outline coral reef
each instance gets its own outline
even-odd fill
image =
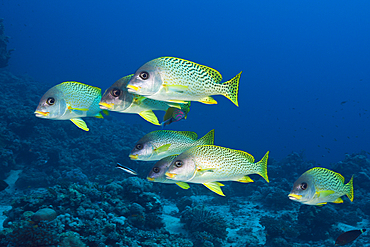
[[[268,166],[269,184],[256,175],[251,175],[254,183],[225,182],[223,190],[227,197],[220,197],[201,185],[192,184],[188,190],[184,190],[175,185],[152,183],[147,181],[145,177],[152,164],[131,161],[128,157],[131,147],[144,132],[139,126],[130,125],[109,116],[104,119],[87,118],[90,132],[81,131],[67,121],[55,121],[36,118],[33,113],[40,97],[51,86],[36,82],[32,78],[16,76],[5,70],[0,70],[0,84],[7,93],[0,99],[3,116],[0,121],[0,179],[5,179],[16,170],[20,172],[18,180],[11,186],[17,188],[11,194],[6,191],[0,192],[0,204],[6,206],[11,205],[12,209],[0,212],[7,217],[3,224],[4,228],[0,233],[0,246],[61,246],[183,246],[302,246],[332,246],[335,239],[343,230],[339,226],[344,224],[354,228],[365,228],[370,216],[368,204],[370,180],[370,166],[369,153],[363,151],[356,154],[348,154],[343,161],[333,164],[329,168],[342,174],[347,182],[354,173],[355,200],[351,203],[347,198],[342,204],[331,204],[320,207],[308,206],[289,200],[287,196],[295,180],[305,171],[317,165],[312,161],[306,161],[302,153],[292,153],[279,162],[270,157]],[[139,176],[133,177],[114,167],[117,161],[138,171]],[[55,211],[46,222],[35,212]],[[365,240],[359,238],[352,246],[364,246]],[[170,212],[164,212],[166,207],[172,208]]]

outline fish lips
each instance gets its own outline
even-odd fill
[[[290,193],[289,196],[288,194],[289,199],[296,201],[301,199],[302,197],[302,195],[298,195]]]
[[[99,105],[101,109],[108,109],[108,110],[112,108],[114,105],[114,103],[112,103],[100,102]]]
[[[138,158],[138,154],[134,155],[129,155],[129,158],[133,160],[137,160]]]
[[[132,85],[127,85],[128,92],[131,93],[135,93],[139,91],[140,91],[141,87],[136,86]]]
[[[166,172],[165,174],[167,179],[174,179],[174,178],[177,174],[176,173],[172,173]]]
[[[49,114],[49,112],[36,111],[33,113],[37,116],[35,117],[47,117]]]

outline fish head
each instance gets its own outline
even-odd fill
[[[103,95],[101,100],[99,104],[100,108],[108,110],[113,111],[123,112],[130,107],[134,99],[134,95],[128,92],[126,87],[129,80],[132,76],[133,75],[129,75],[129,76],[124,77],[115,82],[112,86],[107,89]]]
[[[197,170],[196,160],[194,156],[189,152],[185,151],[174,159],[171,163],[166,173],[167,180],[168,179],[170,179],[180,181],[188,181],[194,177]]]
[[[300,202],[304,204],[309,204],[312,199],[314,198],[316,190],[315,187],[314,180],[313,176],[306,173],[303,174],[303,175],[296,180],[291,191],[289,195],[288,194],[289,199]]]
[[[166,178],[165,174],[172,161],[178,156],[176,155],[170,155],[172,156],[168,156],[158,161],[152,168],[147,177],[148,180],[154,182],[162,182],[166,180]]]
[[[55,86],[47,91],[42,97],[34,113],[35,113],[36,117],[52,119],[56,119],[60,118],[66,113],[67,109],[67,104],[62,90],[59,89]]]
[[[138,69],[130,80],[127,86],[128,92],[144,96],[149,96],[154,94],[158,92],[162,86],[163,80],[157,67],[148,62]]]
[[[155,148],[152,141],[147,137],[149,136],[145,136],[139,140],[131,151],[129,157],[133,160],[147,160],[153,155],[155,151],[154,150]]]

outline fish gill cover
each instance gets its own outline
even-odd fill
[[[0,100],[0,177],[7,185],[0,193],[0,246],[244,246],[333,246],[337,237],[347,231],[367,228],[370,215],[368,203],[370,182],[369,133],[368,97],[369,87],[368,66],[370,62],[368,2],[349,3],[340,1],[305,3],[292,1],[266,2],[216,2],[212,4],[207,1],[170,3],[164,2],[111,3],[75,1],[74,5],[59,0],[50,2],[1,1],[0,16],[5,18],[0,28],[1,56],[8,66],[0,70],[0,82],[2,93]],[[90,132],[84,132],[67,121],[53,121],[35,118],[34,111],[41,97],[50,88],[64,81],[79,81],[106,89],[121,77],[135,72],[139,67],[152,59],[168,55],[177,56],[215,68],[228,80],[243,70],[239,91],[239,108],[222,96],[214,96],[219,104],[207,106],[193,101],[187,119],[170,124],[166,129],[195,131],[200,137],[215,128],[215,144],[248,152],[259,160],[269,149],[268,172],[269,184],[257,175],[249,175],[254,183],[223,182],[224,198],[201,185],[189,183],[190,188],[185,190],[174,184],[152,183],[145,178],[155,162],[132,161],[129,157],[130,151],[138,140],[151,131],[161,129],[135,115],[111,113],[103,119],[87,118]],[[325,167],[342,175],[347,183],[353,174],[354,202],[343,197],[343,203],[320,206],[305,205],[289,200],[288,195],[296,179],[313,167]],[[355,247],[368,246],[367,230],[350,245]],[[136,171],[137,177],[116,168],[117,162]],[[41,222],[36,212],[51,212]],[[9,47],[17,49],[9,60]]]

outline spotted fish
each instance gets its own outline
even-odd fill
[[[208,144],[213,144],[214,140],[214,130],[212,130],[200,139],[196,139],[199,138],[195,132],[187,131],[158,130],[149,133],[143,137],[136,143],[129,156],[132,160],[142,160],[146,161],[159,160],[167,156],[179,154],[188,149],[194,146]]]
[[[106,110],[124,113],[129,113],[138,114],[147,121],[151,123],[156,125],[160,125],[157,116],[153,112],[153,110],[167,111],[171,111],[178,108],[180,110],[183,104],[173,103],[160,101],[151,99],[135,94],[129,93],[126,88],[127,84],[133,75],[128,75],[118,80],[110,87],[105,91],[99,104],[101,109],[106,109]]]
[[[176,155],[172,155],[164,158],[158,161],[152,168],[149,173],[147,177],[148,180],[152,182],[167,183],[172,184],[176,184],[182,188],[187,189],[191,187],[186,183],[172,180],[166,178],[165,173],[173,160],[178,156]]]
[[[344,184],[345,180],[343,176],[340,174],[325,168],[316,167],[307,171],[300,176],[295,182],[292,190],[288,196],[292,200],[300,202],[304,204],[313,205],[323,205],[328,203],[326,202],[339,203],[343,203],[341,196],[346,195],[352,202],[354,198],[353,183],[353,175],[350,181],[346,184]]]
[[[238,106],[238,89],[241,72],[230,80],[223,83],[221,74],[216,70],[212,68],[183,59],[174,57],[160,57],[146,63],[137,70],[127,86],[129,92],[141,95],[152,99],[171,102],[185,103],[189,101],[196,101],[208,104],[218,104],[211,96],[214,95],[222,95],[226,97]]]
[[[86,131],[90,131],[86,124],[81,118],[84,117],[92,117],[103,118],[101,112],[99,105],[101,98],[101,89],[97,87],[91,86],[80,82],[68,81],[59,84],[51,88],[43,95],[35,112],[36,117],[58,120],[70,120],[78,127]]]
[[[193,183],[201,183],[214,192],[220,195],[224,196],[220,186],[224,186],[218,181],[235,181],[247,183],[254,181],[247,175],[252,174],[257,174],[263,177],[268,183],[267,169],[268,151],[259,162],[254,163],[254,157],[246,152],[213,145],[199,145],[191,148],[182,153],[175,159],[172,162],[166,173],[167,178],[179,181]]]

